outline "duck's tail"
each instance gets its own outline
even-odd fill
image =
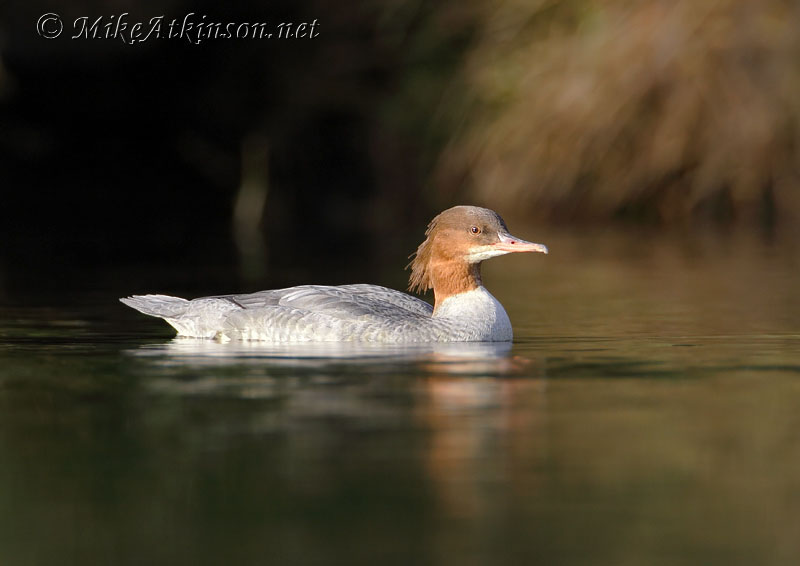
[[[179,317],[187,311],[190,301],[182,298],[163,295],[148,294],[150,295],[136,295],[118,299],[128,306],[148,315],[168,319]]]

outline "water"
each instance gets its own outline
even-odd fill
[[[483,278],[508,309],[517,334],[514,344],[401,348],[343,347],[282,348],[173,339],[169,328],[104,299],[68,308],[3,308],[0,312],[0,558],[3,565],[82,564],[649,564],[796,564],[800,559],[800,310],[797,249],[747,238],[653,239],[623,235],[559,236],[545,237],[552,255],[502,258],[486,264]]]

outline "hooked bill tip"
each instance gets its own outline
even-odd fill
[[[501,234],[499,242],[492,244],[494,248],[507,253],[512,252],[535,252],[547,254],[549,249],[544,245],[515,238],[511,236]]]

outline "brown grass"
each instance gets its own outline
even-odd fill
[[[772,222],[776,218],[800,219],[798,179],[800,156],[800,11],[794,3],[775,0],[662,1],[560,1],[486,0],[476,12],[478,31],[454,83],[467,87],[448,90],[442,100],[442,112],[456,107],[451,135],[437,163],[436,182],[444,191],[506,210],[524,210],[544,217],[606,219],[618,216],[684,223],[699,218]]]

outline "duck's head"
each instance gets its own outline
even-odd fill
[[[474,289],[481,285],[480,272],[480,263],[487,259],[513,252],[533,252],[548,253],[547,247],[541,244],[525,241],[510,234],[502,218],[493,210],[472,206],[456,206],[442,212],[431,221],[426,231],[426,239],[418,248],[409,266],[412,270],[409,281],[409,290],[420,292],[433,288],[437,305],[449,296]]]

